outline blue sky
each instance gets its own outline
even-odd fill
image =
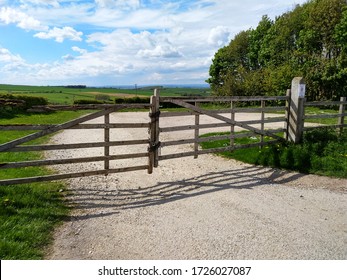
[[[208,77],[208,71],[215,53],[219,48],[227,44],[239,32],[256,26],[263,15],[268,15],[272,18],[294,8],[296,4],[303,4],[306,0],[266,0],[262,1],[250,0],[169,0],[23,0],[0,0],[0,83],[13,84],[47,85],[84,84],[91,86],[120,85],[141,84],[203,84]]]

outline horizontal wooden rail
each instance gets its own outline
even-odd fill
[[[347,113],[343,114],[322,114],[312,115],[308,115],[304,116],[304,119],[321,119],[332,118],[336,118],[344,116],[347,116]]]
[[[186,102],[221,102],[240,101],[250,102],[255,101],[263,101],[261,100],[269,101],[284,100],[288,100],[288,96],[234,96],[230,96],[228,97],[176,97],[160,97],[160,102],[171,102],[172,99],[179,100]]]
[[[161,142],[161,147],[163,147],[177,145],[191,144],[196,142],[200,143],[213,141],[224,140],[236,139],[255,136],[259,135],[253,132],[247,132],[245,133],[229,134],[216,136],[202,137],[198,138],[198,140],[191,138],[193,139],[185,139],[179,140],[167,141]],[[285,132],[284,128],[280,129],[272,130],[268,130],[272,133],[278,133]]]
[[[130,145],[134,145],[149,144],[149,140],[148,139],[145,139],[141,140],[131,140],[121,141],[99,142],[87,143],[65,144],[60,144],[54,145],[56,144],[48,145],[40,145],[34,146],[36,145],[19,146],[12,148],[6,151],[7,152],[12,152],[35,151],[42,151],[57,150],[76,149],[91,148],[106,147],[119,146]]]
[[[150,124],[148,123],[116,123],[114,124],[79,124],[69,128],[67,128],[68,130],[73,129],[95,129],[116,128],[148,128]],[[30,125],[20,124],[16,124],[14,125],[0,125],[0,131],[26,131],[43,130],[48,129],[56,125]]]
[[[150,108],[151,104],[147,103],[141,104],[143,103],[137,104],[139,103],[135,103],[131,104],[97,104],[75,105],[47,105],[33,106],[31,109],[27,110],[30,112],[57,111],[68,111],[89,110],[97,110],[108,109],[113,108],[114,110],[133,109],[146,109]]]
[[[42,166],[57,165],[64,164],[83,163],[103,161],[107,160],[109,161],[114,160],[131,159],[135,158],[148,157],[148,153],[139,153],[135,154],[124,154],[105,156],[90,157],[78,158],[63,159],[41,160],[32,161],[16,162],[4,163],[0,163],[0,169],[19,168],[38,166]]]
[[[208,111],[212,113],[224,114],[231,113],[260,113],[264,112],[268,113],[272,112],[283,111],[283,115],[286,108],[283,106],[279,106],[277,107],[254,108],[243,108],[229,109],[209,110]],[[161,111],[160,117],[174,117],[187,116],[196,115],[197,113],[193,111],[173,112],[167,112],[163,111],[162,113]]]
[[[320,102],[314,101],[316,102],[305,102],[304,105],[306,107],[313,106],[311,107],[318,106],[329,106],[345,104],[346,106],[347,102],[347,101],[318,101]]]
[[[180,126],[168,127],[164,127],[160,128],[160,132],[164,132],[162,133],[168,132],[181,131],[185,130],[198,129],[214,128],[223,127],[230,127],[230,124],[223,122],[219,123],[208,124],[190,125]],[[278,117],[276,118],[269,118],[265,120],[242,121],[239,121],[240,124],[248,124],[246,125],[255,124],[268,123],[283,122],[287,120],[283,117]]]
[[[0,185],[5,185],[24,184],[38,182],[51,181],[58,180],[75,178],[91,176],[102,175],[112,174],[117,173],[135,171],[142,170],[146,170],[148,169],[148,165],[142,165],[140,166],[127,167],[121,168],[104,170],[86,171],[84,172],[70,173],[51,175],[41,176],[37,177],[33,177],[13,179],[0,180]]]
[[[278,143],[281,141],[275,140],[271,140],[261,143],[255,143],[242,145],[238,145],[225,147],[209,149],[196,151],[187,152],[172,154],[165,155],[159,156],[159,160],[165,160],[177,158],[192,156],[196,155],[196,153],[199,155],[207,154],[211,153],[215,153],[231,151],[248,148],[254,147],[265,146],[271,144]]]

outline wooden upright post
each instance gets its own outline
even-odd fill
[[[233,147],[234,147],[235,141],[235,126],[236,125],[232,124],[230,126],[230,146]],[[232,100],[231,102],[231,121],[234,122],[235,120],[235,104]]]
[[[261,128],[260,128],[263,133],[265,128],[265,122],[264,124],[265,118],[265,100],[261,100]],[[264,135],[260,135],[260,143],[263,144],[264,142]],[[263,146],[264,145],[259,146],[262,148]]]
[[[110,122],[110,116],[109,114],[105,114],[104,117],[105,128],[104,131],[104,138],[105,144],[108,144],[110,141],[110,130],[109,126]],[[108,157],[110,154],[110,146],[106,145],[104,148],[104,153],[105,157]],[[104,162],[104,168],[105,170],[109,170],[110,167],[109,162],[110,162],[108,158],[106,158]],[[107,173],[106,175],[108,175]]]
[[[198,143],[199,137],[199,131],[200,115],[199,113],[195,113],[195,122],[194,139],[194,159],[198,158],[199,142]],[[197,102],[195,102],[195,106],[199,106],[199,103]]]
[[[149,132],[149,146],[148,150],[149,154],[148,165],[148,174],[152,174],[153,170],[153,167],[158,167],[159,153],[158,154],[159,142],[159,113],[160,115],[159,104],[160,94],[159,89],[155,89],[154,91],[154,95],[153,96],[152,95],[150,100],[151,104],[149,116],[150,116],[151,120]]]
[[[302,139],[303,130],[304,126],[304,108],[305,94],[306,86],[303,77],[296,77],[292,80],[291,91],[291,96],[290,105],[289,118],[288,133],[289,141],[296,143],[299,143]]]
[[[346,102],[346,97],[341,97],[340,102],[341,100],[341,103],[339,107],[339,111],[340,117],[338,119],[339,130],[340,136],[343,132],[343,128],[345,116],[344,118],[343,114],[345,114],[345,106],[347,105],[343,104]]]

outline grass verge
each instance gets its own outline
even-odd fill
[[[69,212],[68,208],[64,203],[61,191],[65,189],[64,184],[57,182],[38,183],[6,186],[0,186],[0,259],[43,259],[46,248],[52,241],[52,236],[54,228],[66,217]],[[0,124],[55,124],[65,122],[86,113],[87,112],[57,112],[49,114],[16,114],[11,117],[7,116],[6,119],[0,119]],[[0,170],[0,179],[26,177],[43,175],[47,175],[53,172],[46,168],[40,167],[29,167],[31,168],[9,169]],[[0,162],[11,162],[27,160],[34,160],[42,158],[42,154],[38,152],[22,152],[18,153],[10,152],[2,152],[0,155]],[[0,143],[4,143],[26,135],[33,131],[2,131],[0,134]],[[47,136],[30,143],[37,144],[47,142],[48,138]]]
[[[299,144],[281,143],[279,144],[266,146],[261,149],[257,147],[241,149],[230,152],[219,153],[222,157],[231,158],[251,164],[266,166],[296,171],[300,172],[334,177],[347,178],[347,130],[341,136],[333,129],[325,128],[321,128],[304,133],[303,141]],[[220,140],[222,141],[203,142],[201,146],[204,149],[216,148],[229,145],[229,140]],[[258,137],[245,138],[235,139],[235,144],[246,144],[259,142]],[[201,136],[204,137],[215,135],[227,134],[229,133],[214,133]]]

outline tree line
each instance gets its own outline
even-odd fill
[[[209,71],[210,76],[207,81],[216,95],[230,96],[285,95],[286,89],[290,87],[291,81],[295,76],[301,76],[305,78],[307,89],[306,93],[309,100],[335,100],[347,95],[347,0],[311,0],[302,5],[297,5],[294,9],[279,16],[275,20],[271,20],[268,16],[264,15],[256,28],[242,31],[235,36],[228,45],[218,50],[215,55]]]

